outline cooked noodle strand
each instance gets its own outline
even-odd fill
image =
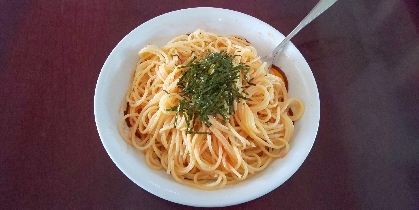
[[[188,35],[183,35],[176,37],[160,48],[153,45],[148,45],[139,52],[139,60],[133,75],[131,86],[126,95],[127,108],[124,116],[120,119],[119,130],[124,140],[145,154],[146,163],[152,168],[158,170],[163,169],[180,183],[201,189],[212,190],[247,179],[255,173],[266,168],[274,158],[284,157],[290,149],[290,143],[294,130],[294,122],[303,116],[304,104],[298,99],[289,97],[285,84],[280,78],[270,73],[267,69],[266,64],[261,62],[254,47],[244,39],[236,36],[220,36],[199,29]],[[248,100],[242,99],[235,101],[234,107],[235,111],[226,123],[220,116],[209,116],[211,126],[207,127],[203,122],[193,128],[201,132],[209,132],[209,134],[187,133],[187,120],[183,114],[168,110],[176,106],[182,98],[177,83],[182,74],[180,66],[188,64],[194,57],[203,57],[207,51],[214,52],[226,51],[229,55],[236,55],[233,61],[236,65],[241,62],[250,67],[247,76],[242,73],[236,83],[240,90],[246,90]],[[241,80],[252,78],[253,86],[244,88]]]

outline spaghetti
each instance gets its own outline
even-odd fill
[[[244,39],[236,36],[220,36],[199,29],[190,34],[176,37],[160,48],[153,45],[149,45],[139,51],[140,58],[132,77],[132,84],[126,95],[127,108],[119,123],[119,131],[125,141],[144,153],[147,164],[153,169],[159,170],[163,169],[177,181],[183,184],[205,190],[219,189],[228,184],[236,183],[244,180],[267,167],[273,159],[284,157],[290,149],[289,143],[294,131],[294,122],[302,116],[304,111],[304,104],[298,99],[289,97],[283,80],[268,71],[266,64],[261,62],[254,47]],[[237,98],[232,104],[233,110],[228,118],[217,115],[207,116],[208,124],[200,121],[190,124],[188,114],[179,112],[174,109],[186,97],[182,93],[182,89],[178,86],[179,80],[188,68],[185,67],[196,59],[202,58],[209,53],[225,52],[232,56],[233,66],[244,65],[249,69],[238,73],[235,85],[246,97]],[[191,133],[188,126],[195,130]],[[211,95],[204,95],[201,97],[211,97]]]

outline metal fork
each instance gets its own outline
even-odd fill
[[[302,29],[331,6],[338,0],[320,0],[310,12],[297,26],[272,52],[268,55],[261,58],[262,62],[266,62],[268,67],[269,70],[275,57],[282,48],[284,46],[288,43],[288,41]]]

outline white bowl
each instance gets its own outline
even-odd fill
[[[192,32],[199,28],[220,35],[238,35],[247,39],[258,50],[258,54],[263,56],[269,53],[284,37],[280,32],[262,21],[248,15],[234,11],[216,8],[190,8],[167,13],[150,20],[137,27],[122,39],[110,54],[103,66],[97,82],[94,99],[94,111],[97,128],[104,147],[113,161],[124,174],[135,183],[147,191],[161,198],[177,203],[192,206],[206,207],[225,206],[243,203],[257,198],[268,193],[278,187],[293,175],[301,165],[307,156],[314,142],[319,124],[320,114],[320,105],[318,91],[314,78],[309,66],[301,54],[293,44],[288,44],[278,56],[274,63],[284,71],[288,78],[290,95],[301,99],[305,105],[305,112],[302,118],[295,123],[295,133],[290,144],[290,151],[284,158],[274,160],[266,169],[247,180],[235,185],[229,185],[222,189],[211,191],[200,190],[177,183],[174,179],[163,170],[157,171],[149,168],[142,153],[137,151],[123,141],[118,132],[117,123],[123,115],[124,97],[130,83],[130,76],[137,63],[139,50],[148,44],[162,46],[173,37]]]

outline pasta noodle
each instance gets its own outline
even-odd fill
[[[303,115],[305,105],[298,99],[289,97],[283,80],[268,71],[266,63],[262,63],[254,47],[243,38],[235,36],[221,36],[198,29],[193,33],[176,37],[160,48],[153,45],[149,45],[140,50],[138,64],[132,76],[132,84],[126,95],[127,109],[119,124],[119,131],[124,140],[137,149],[144,152],[146,161],[150,168],[158,170],[164,170],[173,177],[176,181],[189,186],[207,190],[220,189],[226,185],[240,182],[263,170],[276,158],[284,157],[290,149],[289,143],[292,137],[294,130],[293,122],[297,120]],[[252,78],[253,85],[245,88],[249,100],[241,99],[234,101],[234,112],[225,123],[221,116],[209,116],[210,127],[201,122],[193,128],[201,133],[188,133],[187,128],[187,120],[185,115],[169,109],[176,106],[183,97],[177,84],[184,69],[178,67],[188,64],[196,57],[202,57],[208,52],[219,52],[224,51],[233,56],[235,65],[242,63],[250,67],[246,76],[242,71],[236,85],[240,90],[244,90],[242,79],[247,77]]]

